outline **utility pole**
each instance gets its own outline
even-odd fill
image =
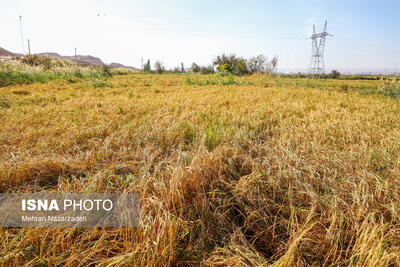
[[[141,69],[143,73],[144,71],[143,58],[142,56],[141,61]]]
[[[75,62],[77,62],[77,48],[75,48],[75,56],[74,59],[75,57]]]
[[[312,56],[307,76],[310,77],[317,76],[321,75],[325,73],[324,55],[324,51],[326,42],[326,38],[327,36],[331,36],[327,31],[327,21],[325,21],[325,24],[323,32],[317,34],[315,29],[315,25],[313,25],[313,33],[310,39],[312,40]]]
[[[28,40],[28,49],[29,55],[31,55],[30,42],[29,38]]]
[[[20,30],[21,38],[22,50],[22,54],[25,55],[24,38],[22,26],[22,17],[20,14],[19,18]]]

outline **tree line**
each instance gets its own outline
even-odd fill
[[[208,74],[218,72],[218,73],[236,75],[247,75],[257,73],[263,73],[272,74],[276,72],[278,64],[278,57],[273,57],[270,61],[265,55],[260,55],[246,59],[246,58],[236,56],[234,53],[228,54],[223,53],[214,58],[211,65],[205,66],[201,66],[193,62],[189,71],[195,73]],[[160,74],[167,71],[163,63],[159,60],[155,62],[152,70],[150,60],[147,60],[143,67],[143,72],[154,72]],[[168,70],[168,72],[180,73],[188,72],[185,68],[183,62],[181,65],[176,67],[171,70]]]

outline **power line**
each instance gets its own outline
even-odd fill
[[[169,28],[165,27],[133,27],[129,29],[140,31],[144,31],[148,33],[180,33],[184,34],[191,33],[200,33],[219,34],[224,33],[222,34],[249,35],[256,35],[261,37],[275,39],[275,38],[280,39],[302,39],[305,37],[300,34],[294,34],[268,33],[260,31],[247,31],[243,29],[243,31],[239,30],[231,31],[215,28],[216,27],[210,28],[194,28],[189,30],[187,29],[174,28],[170,27]]]
[[[343,45],[356,49],[368,49],[370,53],[372,51],[371,50],[379,53],[391,56],[400,56],[400,52],[384,48],[380,48],[367,43],[349,39],[337,36],[333,36],[336,37],[331,40],[334,40],[336,44],[337,43]]]

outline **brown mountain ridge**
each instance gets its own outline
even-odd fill
[[[89,55],[77,55],[76,58],[76,62],[79,64],[93,66],[101,66],[106,65],[100,58]],[[63,56],[57,53],[51,52],[45,52],[43,53],[38,53],[37,55],[41,56],[45,56],[58,59],[65,59],[73,61],[75,61],[75,56]],[[0,47],[0,57],[18,57],[22,56],[22,54],[14,53]],[[109,66],[116,68],[123,67],[121,68],[126,68],[135,70],[138,69],[133,67],[127,66],[125,66],[119,63],[111,63]]]

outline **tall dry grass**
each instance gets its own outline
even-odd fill
[[[132,73],[131,70],[123,68],[113,68],[106,66],[102,67],[84,66],[68,60],[37,56],[38,55],[28,55],[23,58],[0,60],[0,88],[11,85],[24,84],[28,84],[38,82],[45,83],[52,80],[63,79],[68,80],[72,82],[76,82],[80,79],[103,79],[111,76],[116,73],[120,75]]]
[[[320,266],[397,266],[400,262],[400,199],[399,182],[400,128],[400,108],[398,100],[377,94],[363,93],[366,89],[380,87],[375,81],[346,81],[347,89],[343,90],[343,81],[308,81],[258,75],[238,78],[233,82],[212,84],[203,81],[219,79],[215,76],[190,76],[190,84],[186,75],[134,75],[114,77],[101,86],[85,82],[54,81],[47,83],[2,88],[0,92],[0,192],[56,191],[61,192],[141,192],[141,225],[136,229],[106,229],[100,228],[64,229],[0,229],[0,261],[2,265],[117,266],[305,266],[309,265]]]

